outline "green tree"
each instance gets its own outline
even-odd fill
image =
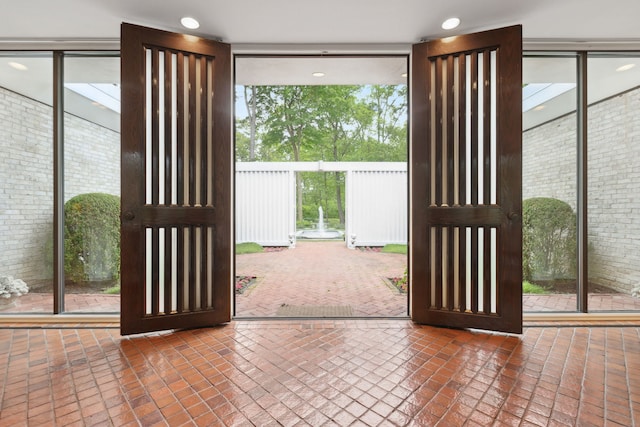
[[[256,158],[256,140],[257,116],[256,112],[257,108],[257,89],[255,85],[250,86],[244,86],[244,99],[248,115],[247,120],[249,127],[249,140],[248,157],[249,161],[254,161]]]
[[[259,160],[264,161],[407,161],[407,85],[393,86],[349,86],[345,85],[319,86],[266,86],[244,87],[244,101],[248,116],[237,121],[238,129],[236,139],[237,159],[243,161]],[[344,173],[325,172],[317,179],[296,174],[297,216],[299,222],[306,217],[317,218],[317,206],[321,205],[327,213],[344,222]],[[312,199],[315,206],[303,207],[304,199],[310,204]]]
[[[258,86],[256,92],[257,118],[263,131],[262,138],[262,145],[273,147],[282,155],[284,161],[300,161],[303,147],[313,144],[316,138],[315,125],[316,112],[313,108],[313,86]],[[301,221],[303,217],[302,204],[302,183],[298,176],[296,180],[297,204],[297,219]]]
[[[356,149],[358,142],[364,135],[365,124],[370,123],[371,115],[365,104],[358,99],[359,86],[319,86],[315,88],[316,95],[315,100],[317,104],[313,107],[316,111],[318,128],[322,136],[320,148],[322,160],[329,160],[337,162],[344,161],[348,154]],[[341,225],[345,223],[345,215],[343,201],[344,183],[341,172],[334,172],[334,190],[337,213]]]
[[[370,138],[363,142],[364,149],[359,160],[364,161],[406,161],[407,157],[407,85],[373,85],[365,87],[368,94],[365,98],[365,102],[372,113],[371,128],[369,132]]]

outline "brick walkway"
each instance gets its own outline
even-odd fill
[[[65,297],[65,312],[74,313],[119,313],[120,309],[120,295],[94,294],[67,294]],[[52,313],[53,301],[53,295],[50,293],[29,293],[16,299],[13,305],[4,306],[0,300],[0,313],[23,313],[27,314],[42,313]]]
[[[236,297],[236,315],[243,317],[268,317],[275,316],[279,307],[283,305],[338,306],[351,306],[354,316],[381,316],[386,317],[407,316],[407,294],[401,294],[385,282],[385,278],[401,276],[407,264],[407,256],[399,254],[389,254],[348,249],[343,241],[331,241],[329,242],[298,242],[296,249],[286,249],[280,252],[248,254],[236,256],[236,275],[257,276],[256,284],[243,294]]]

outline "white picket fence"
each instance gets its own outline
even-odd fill
[[[257,163],[241,162],[236,163],[235,184],[236,192],[235,213],[236,243],[255,242],[265,246],[296,246],[296,209],[295,172],[344,172],[346,185],[345,206],[345,242],[351,249],[360,246],[383,246],[389,243],[407,244],[408,222],[408,198],[407,165],[403,162],[261,162]]]

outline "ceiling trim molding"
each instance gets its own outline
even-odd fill
[[[120,50],[120,40],[111,38],[81,39],[65,38],[53,39],[12,39],[0,38],[0,50]]]
[[[640,50],[640,39],[629,39],[613,40],[609,39],[593,40],[586,40],[580,41],[565,39],[523,39],[523,50],[534,51],[616,51],[633,51]]]
[[[411,44],[398,43],[388,44],[257,44],[240,43],[231,45],[233,54],[246,55],[257,54],[262,55],[268,54],[273,55],[351,55],[408,55],[411,51]]]

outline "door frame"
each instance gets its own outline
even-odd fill
[[[317,52],[317,48],[303,46],[259,46],[238,44],[240,45],[231,45],[231,52],[233,68],[233,86],[236,86],[237,58],[288,58],[295,59],[332,57],[337,58],[403,58],[406,62],[407,108],[407,135],[406,148],[407,160],[401,163],[406,164],[407,184],[405,189],[407,204],[407,246],[409,250],[407,254],[407,269],[410,270],[411,209],[411,154],[411,57],[412,53],[411,44],[400,44],[383,49],[371,48],[370,52],[362,46],[355,49],[341,45],[327,45],[322,54]],[[236,202],[235,169],[236,102],[235,96],[233,102],[233,147],[232,151],[233,159],[233,199],[231,217],[233,224],[234,249],[235,249],[235,214]],[[341,167],[335,162],[322,162],[322,171],[344,171],[347,182],[350,171]],[[408,287],[406,303],[406,309],[407,317],[411,318],[411,277],[408,273]],[[298,162],[301,166],[294,171],[320,172],[320,170],[311,166],[314,162]],[[236,318],[236,300],[234,288],[232,292],[232,318]],[[236,274],[235,250],[234,250],[233,263],[233,278]],[[347,206],[348,184],[345,188],[345,210]],[[350,247],[348,236],[345,236],[345,244]],[[349,215],[347,210],[345,216]],[[294,188],[294,198],[296,197]],[[345,229],[345,233],[349,230]]]

